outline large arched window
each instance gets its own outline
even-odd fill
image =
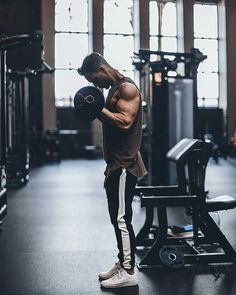
[[[207,59],[201,63],[198,69],[198,105],[201,107],[218,107],[219,103],[219,82],[218,59],[218,21],[217,4],[194,4],[194,46],[204,53],[203,54],[207,55]]]
[[[56,106],[67,106],[72,105],[72,99],[79,86],[80,87],[88,84],[84,77],[79,76],[76,70],[81,64],[83,59],[89,52],[88,23],[88,0],[56,0],[55,3],[55,69],[56,67],[55,76],[55,92]]]

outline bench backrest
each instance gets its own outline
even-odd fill
[[[197,146],[199,146],[202,142],[201,140],[195,139],[184,138],[178,142],[175,146],[168,151],[167,156],[168,159],[175,162],[182,162],[187,159],[192,150]]]
[[[207,147],[203,141],[196,139],[184,138],[177,143],[167,154],[167,158],[171,161],[175,162],[176,166],[177,175],[177,179],[178,185],[185,194],[194,195],[199,190],[204,193],[205,189],[205,171],[209,156],[207,156]]]

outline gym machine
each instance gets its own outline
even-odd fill
[[[6,143],[7,147],[6,163],[7,173],[7,183],[8,187],[19,184],[23,185],[26,184],[29,178],[29,160],[28,137],[28,123],[29,93],[28,89],[29,85],[29,82],[24,72],[14,72],[8,70],[7,75],[7,98],[6,103],[7,115],[6,119],[7,141]]]
[[[188,166],[186,161],[178,161],[173,163],[176,172],[177,178],[177,185],[159,186],[146,186],[145,189],[145,193],[166,196],[173,196],[177,195],[180,196],[184,196],[190,193],[194,194],[195,188],[193,184],[192,177],[193,173],[189,166]],[[146,217],[144,225],[138,233],[136,237],[136,246],[148,246],[152,245],[154,240],[158,234],[158,226],[153,224],[154,218],[154,209],[151,207],[146,207]],[[203,172],[204,180],[205,182],[205,171],[209,159],[211,146],[204,142],[203,157],[203,163],[204,167]],[[138,186],[136,192],[139,192],[139,189],[144,189],[142,186]],[[179,233],[182,233],[186,230],[179,228]],[[188,224],[188,229],[192,231],[192,226]],[[190,215],[189,214],[188,209],[186,209],[186,216]],[[188,142],[188,139],[180,141],[183,142]],[[189,169],[188,174],[186,168]],[[167,159],[170,160],[168,157],[167,155]]]
[[[143,126],[143,139],[141,148],[141,152],[149,172],[145,178],[140,180],[140,185],[161,185],[176,184],[176,175],[174,171],[173,165],[168,162],[165,156],[168,150],[176,144],[180,140],[185,137],[194,138],[198,138],[198,121],[199,119],[197,101],[197,70],[199,65],[206,57],[197,49],[192,48],[191,53],[166,52],[141,49],[135,55],[133,64],[140,73],[140,88],[143,95],[144,123]]]
[[[27,68],[23,71],[15,71],[8,69],[7,72],[7,99],[6,103],[7,115],[6,119],[7,127],[7,157],[6,161],[7,167],[7,186],[25,185],[29,179],[30,152],[29,149],[29,135],[30,131],[29,126],[29,87],[30,79],[44,73],[52,73],[54,70],[42,60],[42,64],[40,68],[36,70]]]
[[[212,198],[206,197],[205,186],[205,171],[208,159],[209,148],[203,141],[196,139],[192,139],[184,138],[173,147],[167,154],[167,159],[175,163],[178,181],[179,186],[145,186],[136,188],[136,194],[141,196],[141,206],[146,208],[147,212],[151,212],[151,216],[147,214],[145,223],[136,238],[137,244],[144,246],[150,246],[138,266],[140,269],[163,266],[170,270],[176,270],[181,268],[187,264],[202,263],[207,264],[232,263],[236,263],[236,252],[222,232],[212,217],[210,212],[232,209],[236,207],[236,199],[231,196],[225,195]],[[168,235],[168,230],[167,207],[185,207],[192,220],[192,235],[176,237]],[[154,239],[150,239],[148,234],[153,227],[153,211],[156,207],[158,218],[158,228]]]
[[[6,60],[7,51],[11,49],[20,47],[21,46],[33,43],[41,43],[43,38],[43,32],[37,31],[30,35],[26,34],[18,35],[4,38],[0,40],[0,92],[1,90],[0,103],[1,124],[0,133],[0,176],[1,180],[0,193],[0,220],[7,212],[7,178],[6,176],[7,172],[6,168],[7,160],[7,135],[6,130],[7,126],[7,122],[6,103],[7,99],[6,78],[7,73]]]

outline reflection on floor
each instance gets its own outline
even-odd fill
[[[105,193],[103,187],[103,178],[104,162],[100,160],[67,160],[58,165],[48,165],[31,171],[30,181],[26,187],[16,190],[11,190],[8,195],[8,214],[4,221],[0,235],[0,295],[28,294],[33,295],[44,294],[54,295],[97,294],[115,294],[130,295],[134,294],[163,295],[175,294],[188,295],[231,295],[236,294],[236,270],[234,266],[217,268],[221,276],[216,280],[213,267],[193,266],[177,272],[169,272],[162,270],[155,270],[137,271],[140,283],[138,287],[131,287],[118,290],[101,291],[97,276],[98,272],[111,267],[116,260],[115,238],[108,214]],[[207,170],[206,181],[206,187],[212,195],[225,194],[232,194],[236,196],[236,160],[225,161],[221,159],[218,165],[211,161]],[[236,238],[235,234],[236,222],[235,210],[220,212],[222,230],[233,245],[236,245]],[[135,198],[133,205],[134,211],[133,223],[136,233],[144,222],[144,210],[140,208],[139,198]],[[184,214],[177,214],[173,209],[169,211],[169,224],[184,222]],[[137,254],[137,262],[143,254],[141,249]]]

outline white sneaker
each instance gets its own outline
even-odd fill
[[[109,279],[105,280],[101,282],[101,287],[108,288],[119,288],[124,287],[133,286],[138,284],[138,279],[136,274],[135,273],[131,275],[127,273],[124,269],[121,269]]]
[[[111,270],[104,272],[102,272],[98,275],[100,280],[106,280],[110,278],[115,274],[118,273],[118,272],[121,268],[120,264],[118,261]]]

